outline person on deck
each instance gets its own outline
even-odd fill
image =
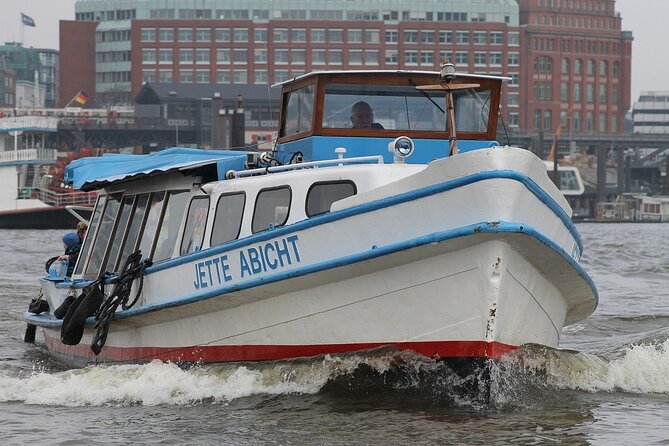
[[[65,248],[65,252],[63,255],[59,256],[57,260],[69,260],[66,276],[71,276],[80,250],[88,227],[87,223],[81,222],[77,226],[76,232],[70,232],[65,234],[62,239]]]

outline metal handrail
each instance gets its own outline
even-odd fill
[[[240,178],[260,174],[265,174],[314,167],[337,164],[340,165],[364,162],[375,162],[379,164],[384,164],[383,156],[379,155],[371,155],[373,156],[368,156],[345,158],[340,158],[327,160],[323,160],[269,167],[265,168],[259,168],[241,171],[229,170],[231,171],[226,172],[226,179]]]

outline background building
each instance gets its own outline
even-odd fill
[[[632,114],[633,118],[633,133],[639,133],[662,134],[669,134],[669,91],[655,92],[647,92],[645,91],[641,93],[638,101],[634,103]]]
[[[624,116],[630,105],[631,34],[622,31],[614,0],[455,0],[402,2],[398,0],[361,0],[354,2],[336,2],[325,0],[251,0],[244,2],[233,0],[80,0],[75,7],[75,21],[61,21],[62,91],[61,106],[82,88],[92,95],[99,106],[130,105],[144,83],[257,85],[259,89],[315,69],[402,69],[435,70],[445,58],[455,63],[459,71],[510,76],[502,101],[502,112],[508,130],[551,134],[563,126],[564,133],[622,133]],[[76,59],[76,65],[65,64],[65,58]]]
[[[49,49],[33,49],[37,54],[40,61],[39,76],[39,84],[45,87],[45,92],[44,103],[46,108],[53,108],[57,106],[59,95],[59,53],[57,50]]]
[[[16,79],[16,73],[10,68],[6,64],[4,55],[0,55],[0,107],[5,108],[13,108],[15,105],[15,99],[16,89],[15,85]]]

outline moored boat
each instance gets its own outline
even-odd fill
[[[563,326],[584,319],[596,309],[596,286],[578,262],[584,249],[564,196],[549,179],[543,162],[527,150],[500,145],[495,141],[502,77],[455,74],[452,64],[445,64],[440,73],[395,71],[310,73],[282,84],[282,115],[277,147],[271,152],[206,151],[176,148],[148,155],[111,155],[72,162],[67,175],[75,188],[101,192],[72,277],[40,279],[45,306],[24,316],[29,324],[42,328],[48,350],[59,359],[78,366],[91,362],[141,362],[157,359],[188,362],[215,362],[276,360],[391,346],[454,362],[496,359],[528,342],[557,347]]]

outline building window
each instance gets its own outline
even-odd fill
[[[140,38],[141,42],[155,42],[156,38],[156,32],[155,28],[141,28],[140,34]]]
[[[576,59],[575,61],[574,59],[574,63],[573,70],[574,68],[573,74],[578,75],[580,75],[582,72],[582,60],[580,59]]]
[[[291,63],[294,64],[298,64],[302,65],[305,64],[306,54],[305,55],[306,51],[305,49],[295,49],[291,50]]]
[[[362,65],[362,50],[349,50],[348,55],[348,61],[349,65]]]
[[[613,64],[612,73],[613,77],[618,77],[620,74],[620,66],[619,62],[614,62]]]
[[[179,28],[178,31],[178,41],[181,42],[192,42],[193,40],[193,29],[191,28]]]
[[[586,87],[586,101],[589,103],[593,103],[595,94],[594,91],[594,85],[592,84],[587,84]]]
[[[225,71],[221,70],[217,71],[217,83],[222,84],[230,84],[230,80],[231,80],[230,76],[230,72],[226,70]]]
[[[274,78],[275,76],[274,82],[276,83],[283,82],[289,79],[289,77],[288,70],[275,70],[274,73]]]
[[[404,60],[406,65],[417,65],[418,60],[417,59],[417,51],[413,50],[407,50],[409,51],[405,51],[405,55]]]
[[[198,28],[197,27],[195,37],[196,35],[196,41],[199,42],[211,42],[211,29],[209,28]]]
[[[273,30],[273,42],[278,43],[287,43],[288,41],[289,33],[288,29],[282,28],[277,28]]]
[[[172,70],[159,70],[159,82],[162,83],[171,83],[173,80],[173,74]]]
[[[573,113],[572,126],[572,128],[574,132],[580,132],[581,130],[581,117],[580,112],[577,111]]]
[[[599,66],[599,75],[602,76],[607,76],[608,74],[608,62],[604,60],[601,60]]]
[[[365,43],[370,44],[376,44],[380,43],[380,30],[376,29],[369,29],[364,31],[364,39]]]
[[[596,75],[595,74],[595,61],[591,59],[587,61],[587,75],[592,76]]]
[[[306,42],[306,29],[292,29],[291,32],[291,41],[293,42],[302,43]]]
[[[538,73],[548,73],[552,72],[552,58],[545,56],[540,56],[535,59],[534,67],[534,71]]]
[[[606,133],[607,131],[606,127],[607,123],[607,116],[605,112],[600,112],[599,115],[599,133]]]
[[[455,56],[455,64],[457,65],[464,66],[468,66],[469,64],[469,53],[466,51],[456,51]]]
[[[519,64],[520,57],[519,53],[508,53],[508,65],[511,66],[518,66]]]
[[[576,102],[581,102],[582,99],[581,90],[582,89],[581,84],[577,83],[572,86],[574,86],[573,91],[573,101]]]
[[[421,31],[421,39],[422,43],[433,43],[435,42],[434,31],[430,30],[425,30]]]
[[[386,50],[385,53],[385,63],[391,65],[397,65],[398,63],[398,54],[397,50]]]
[[[254,73],[254,83],[257,84],[267,84],[268,82],[267,71],[265,70],[255,70]]]
[[[489,55],[489,64],[492,66],[501,66],[502,64],[502,53],[500,52],[490,52]]]
[[[599,87],[599,103],[604,104],[607,102],[607,88],[606,84],[600,84]]]
[[[196,63],[199,64],[209,64],[210,62],[210,50],[207,48],[200,48],[196,49]]]
[[[503,33],[498,31],[491,31],[489,36],[490,38],[490,44],[493,45],[502,45],[503,43]]]
[[[507,103],[509,107],[518,107],[519,105],[519,93],[508,93],[507,98]]]
[[[277,64],[288,64],[289,60],[288,59],[288,49],[275,49],[274,52],[274,63]]]
[[[461,44],[468,44],[469,42],[469,31],[457,31],[456,34],[456,43]]]
[[[208,84],[209,82],[209,70],[195,70],[195,82],[199,84]]]
[[[155,82],[156,80],[156,74],[155,70],[143,70],[142,73],[142,81],[145,82]]]
[[[425,51],[421,51],[421,65],[425,65],[432,66],[434,65],[434,59],[433,61],[434,52],[432,51],[427,51],[423,50]]]
[[[142,49],[142,63],[147,65],[156,63],[156,50],[154,49],[149,49],[146,48]]]
[[[173,62],[173,50],[170,48],[163,48],[159,49],[159,63],[162,64],[172,64]]]
[[[477,52],[479,51],[475,52],[474,53],[474,64],[479,66],[486,65],[486,59],[487,53],[483,52]]]
[[[552,101],[552,86],[550,81],[534,81],[533,88],[533,92],[534,100],[541,101]]]
[[[569,98],[569,84],[565,82],[561,82],[561,101],[564,102],[568,102]]]
[[[590,133],[594,132],[594,117],[593,112],[587,112],[586,115],[586,131]]]
[[[216,60],[217,64],[229,64],[231,61],[231,56],[230,49],[222,49],[220,48],[216,50]]]
[[[233,38],[234,42],[242,42],[240,43],[248,42],[248,29],[246,28],[234,28],[233,33]]]
[[[159,41],[162,42],[173,42],[174,40],[174,32],[172,28],[160,28],[159,31]]]
[[[230,42],[231,38],[231,32],[229,28],[216,28],[215,33],[216,42]]]
[[[509,32],[507,35],[508,42],[508,46],[519,46],[520,42],[520,34],[516,32]]]
[[[535,110],[534,115],[534,129],[540,129],[542,124],[542,112],[539,110]]]
[[[442,44],[449,43],[447,44],[453,43],[453,32],[451,31],[439,31],[439,43]]]
[[[476,45],[485,45],[487,42],[487,33],[484,31],[474,31],[473,34],[472,43]]]
[[[547,130],[551,130],[553,128],[552,123],[552,111],[550,110],[545,110],[544,113],[544,119],[543,128]]]
[[[563,58],[561,62],[561,74],[568,75],[569,73],[570,63],[569,59]]]
[[[322,65],[326,64],[325,56],[326,54],[326,50],[324,49],[313,49],[312,52],[312,59],[311,61],[312,65]]]
[[[395,30],[387,30],[389,31],[385,31],[385,42],[388,43],[397,43],[398,41],[398,32]]]
[[[415,30],[405,30],[403,33],[403,42],[406,43],[417,43],[418,41],[417,34],[419,33]]]
[[[248,60],[248,50],[246,49],[234,49],[233,52],[233,63],[236,64],[247,64]]]
[[[365,53],[365,65],[372,65],[377,66],[379,63],[379,51],[377,50],[366,50]]]
[[[267,35],[268,37],[267,29],[255,29],[254,32],[254,42],[257,43],[262,43],[267,42]]]
[[[180,49],[179,52],[179,63],[182,64],[192,64],[193,62],[193,50],[191,49]]]
[[[192,83],[193,81],[193,74],[192,70],[180,70],[179,73],[179,82],[182,83]]]
[[[362,43],[362,30],[360,29],[349,29],[348,32],[348,43],[354,44],[358,44]]]
[[[344,39],[343,38],[343,30],[341,29],[330,29],[328,32],[328,38],[330,43],[343,43]]]
[[[267,63],[267,50],[265,49],[256,49],[258,48],[254,49],[254,62],[257,63]]]
[[[341,65],[343,62],[343,54],[342,50],[338,49],[333,49],[328,51],[328,58],[329,64],[336,65]]]
[[[311,32],[311,42],[314,43],[325,43],[326,39],[325,38],[325,29],[312,29]]]
[[[247,70],[233,70],[233,83],[236,84],[244,84],[248,83],[248,81]]]
[[[508,117],[508,123],[509,127],[513,127],[515,128],[519,127],[519,113],[515,112],[509,112]]]

